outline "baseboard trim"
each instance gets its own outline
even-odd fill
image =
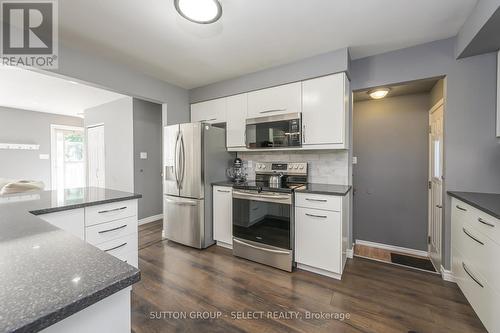
[[[159,214],[151,216],[138,220],[138,225],[141,225],[157,221],[158,220],[163,219],[163,214]]]
[[[226,242],[216,241],[216,245],[221,247],[229,249],[233,249],[233,245],[232,244],[224,243]]]
[[[429,255],[427,251],[425,251],[413,249],[402,247],[390,245],[379,243],[361,240],[357,240],[356,239],[355,244],[360,245],[383,249],[391,251],[403,253],[413,255],[424,257],[428,257]]]
[[[455,279],[453,274],[452,271],[448,270],[446,270],[441,264],[440,269],[443,280],[450,282],[452,282],[456,283],[456,279]]]
[[[350,259],[354,258],[353,257],[353,254],[354,252],[352,248],[350,249],[346,249],[346,257]]]
[[[297,263],[297,268],[317,274],[340,280],[342,279],[342,275],[337,273],[332,272],[322,269],[310,266],[305,264]]]

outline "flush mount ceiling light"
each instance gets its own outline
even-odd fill
[[[181,16],[190,21],[195,23],[204,24],[208,24],[216,22],[220,18],[222,14],[222,6],[218,0],[174,0],[174,4],[176,9]]]
[[[391,89],[383,87],[385,88],[378,88],[368,91],[369,96],[373,99],[379,99],[384,98],[389,92],[390,90]]]

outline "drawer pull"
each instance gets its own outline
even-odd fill
[[[321,218],[327,218],[327,216],[323,215],[318,215],[306,213],[305,215],[312,217]]]
[[[99,231],[97,232],[100,234],[101,234],[114,231],[125,228],[128,225],[126,224],[115,228]]]
[[[474,275],[470,273],[467,267],[463,261],[462,264],[464,270],[474,282],[475,282],[482,288],[484,288],[484,285],[481,283],[479,281],[475,276],[474,278]]]
[[[123,210],[127,208],[128,207],[125,206],[121,207],[114,209],[99,211],[98,213],[100,214],[112,212]]]
[[[458,205],[456,205],[456,208],[462,211],[467,211],[467,209],[462,207]]]
[[[124,246],[128,244],[127,243],[126,241],[125,243],[123,243],[117,246],[113,247],[109,249],[104,250],[104,252],[108,252],[114,250],[115,250]]]
[[[463,232],[472,239],[478,243],[482,245],[484,245],[484,243],[473,236],[464,228],[463,227]]]
[[[478,220],[481,223],[490,227],[495,227],[495,225],[486,221],[483,219],[479,217]]]
[[[227,193],[231,192],[228,190],[223,190],[217,189],[218,192]]]
[[[327,202],[327,200],[325,199],[318,199],[306,198],[305,200],[309,201],[320,202]]]
[[[261,114],[267,113],[278,112],[282,112],[288,110],[285,108],[281,109],[275,109],[260,111]]]

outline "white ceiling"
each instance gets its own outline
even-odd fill
[[[59,2],[61,39],[72,46],[115,59],[143,72],[186,88],[196,87],[345,47],[351,47],[352,58],[359,58],[449,37],[456,35],[478,0],[245,0],[220,0],[223,7],[222,19],[213,25],[199,25],[186,21],[175,12],[173,0],[72,0]]]
[[[124,97],[123,95],[62,79],[44,74],[15,67],[7,66],[0,66],[0,106],[16,108],[28,110],[75,116],[80,116],[84,109]]]

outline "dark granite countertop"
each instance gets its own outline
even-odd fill
[[[37,332],[131,285],[140,280],[140,270],[104,252],[76,237],[44,221],[35,215],[118,201],[140,198],[140,195],[117,191],[95,188],[81,188],[62,191],[42,191],[0,196],[0,332]]]
[[[351,189],[351,185],[340,185],[328,184],[312,183],[308,183],[304,186],[293,190],[297,193],[308,193],[317,194],[330,195],[343,196],[347,194]]]
[[[461,200],[466,203],[500,220],[500,194],[486,193],[468,192],[448,191],[447,193],[451,196]]]

